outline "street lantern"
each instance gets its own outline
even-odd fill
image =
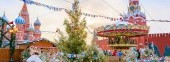
[[[16,36],[16,32],[19,30],[16,28],[14,28],[14,25],[9,31],[11,34],[11,38],[9,46],[10,46],[10,62],[14,62],[13,55],[14,57],[15,48],[15,44]]]
[[[18,30],[19,29],[15,27],[9,30],[11,31],[8,32],[12,33],[16,33]]]

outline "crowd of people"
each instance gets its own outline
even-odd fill
[[[36,62],[59,62],[63,60],[60,58],[60,54],[56,52],[57,53],[49,53],[41,51],[43,52],[39,53],[36,52],[29,57],[26,61],[27,62],[31,62],[35,61]]]
[[[108,50],[103,50],[103,53],[108,56],[113,56],[118,58],[118,61],[122,61],[122,57],[124,57],[126,53],[125,51],[117,50],[112,51]],[[114,58],[115,60],[117,59],[115,58]]]
[[[64,62],[64,58],[63,60],[62,57],[63,53],[59,51],[58,52],[54,51],[51,50],[46,48],[47,49],[37,48],[31,47],[27,49],[22,53],[23,59],[24,62],[62,62],[60,61]]]
[[[159,57],[159,56],[155,54],[153,50],[148,48],[149,47],[142,48],[138,50],[134,47],[130,48],[127,52],[127,49],[126,51],[124,50],[120,51],[122,50],[116,50],[112,51],[108,50],[104,50],[103,52],[105,55],[112,56],[119,58],[118,60],[120,61],[131,62],[170,62],[170,58],[169,58],[166,56]],[[114,57],[113,59],[115,59]]]
[[[170,58],[163,56],[164,57],[159,57],[155,54],[153,53],[155,52],[147,47],[146,48],[142,48],[138,50],[134,47],[133,47],[128,50],[130,51],[125,50],[127,51],[123,50],[116,50],[112,51],[108,50],[103,50],[103,53],[108,56],[112,56],[117,57],[118,62],[119,61],[132,62],[170,62]],[[60,51],[56,52],[58,51],[48,50],[50,49],[44,49],[32,47],[31,47],[27,49],[22,53],[23,58],[25,62],[64,62],[64,59],[62,57],[64,54]],[[115,59],[114,57],[113,59]]]

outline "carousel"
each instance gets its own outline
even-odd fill
[[[147,35],[149,31],[149,26],[145,23],[147,22],[145,13],[141,12],[141,8],[139,4],[139,0],[129,0],[129,4],[128,11],[126,14],[122,14],[120,19],[116,19],[115,22],[110,25],[102,26],[95,29],[97,32],[97,36],[104,37],[108,38],[108,44],[109,42],[108,46],[113,48],[114,49],[129,49],[131,47],[136,47],[137,45],[137,41],[134,39],[141,36],[145,36]]]
[[[136,44],[136,42],[134,38],[135,37],[143,36],[148,34],[149,30],[149,26],[145,25],[133,24],[125,21],[124,19],[120,18],[120,19],[116,21],[116,22],[111,25],[108,25],[96,28],[95,30],[97,31],[97,36],[103,37],[107,37],[109,39],[108,41],[109,45],[108,46],[113,48],[114,49],[124,49],[122,50],[126,49],[129,49],[130,47],[134,47],[138,46]]]

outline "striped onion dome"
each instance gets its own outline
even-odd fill
[[[19,14],[18,18],[15,19],[15,23],[18,24],[25,24],[25,21]]]
[[[28,31],[34,31],[35,30],[33,26],[31,24],[28,29]]]
[[[41,26],[41,23],[38,18],[37,19],[34,23],[34,26]]]
[[[5,11],[2,17],[6,22],[8,22],[10,21],[6,18]]]

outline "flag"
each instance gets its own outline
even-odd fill
[[[26,3],[26,0],[23,0],[24,3]]]
[[[13,20],[12,22],[9,22],[9,24],[13,24]]]

